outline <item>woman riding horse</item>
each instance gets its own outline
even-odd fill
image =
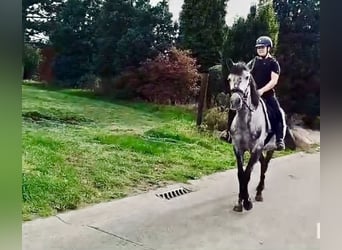
[[[275,87],[278,81],[280,72],[280,67],[278,61],[269,53],[273,45],[271,38],[267,36],[260,36],[256,41],[256,48],[257,56],[248,63],[249,68],[251,69],[251,73],[256,83],[257,90],[259,94],[263,99],[268,107],[271,109],[275,119],[271,119],[272,127],[274,131],[276,136],[276,140],[277,150],[284,150],[285,148],[284,139],[286,130],[285,119],[283,112],[281,112],[281,109],[275,93],[274,87]],[[226,135],[221,138],[231,143],[230,127],[235,115],[235,111],[231,109],[229,111],[228,120],[227,131]]]

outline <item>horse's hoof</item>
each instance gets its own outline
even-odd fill
[[[251,201],[249,200],[244,200],[243,202],[243,206],[246,211],[247,209],[247,211],[252,209],[253,207],[253,205]]]
[[[263,200],[263,198],[261,194],[260,195],[256,195],[255,200],[259,202],[262,202]]]
[[[243,210],[242,204],[237,204],[239,205],[235,205],[233,209],[235,212],[242,212]]]

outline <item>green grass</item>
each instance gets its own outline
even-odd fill
[[[59,212],[138,193],[174,182],[183,182],[216,172],[235,167],[235,160],[231,147],[207,133],[199,133],[195,126],[195,115],[188,109],[180,107],[152,105],[145,103],[101,100],[89,92],[77,90],[49,90],[38,86],[25,84],[22,88],[22,146],[23,154],[22,189],[23,207],[22,212],[23,220],[29,220],[36,217],[49,216]]]

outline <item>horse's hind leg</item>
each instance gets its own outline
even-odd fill
[[[259,159],[261,166],[260,180],[258,185],[257,188],[257,193],[255,199],[255,200],[260,202],[263,201],[262,190],[263,192],[264,186],[265,174],[267,170],[268,166],[269,163],[273,155],[274,151],[267,151],[265,157],[262,153],[260,156],[260,159]]]
[[[257,189],[257,193],[255,199],[255,200],[261,202],[262,200],[263,202],[262,191],[264,188],[264,183],[266,168],[267,168],[266,159],[262,152],[259,160],[261,165],[260,178],[259,185],[258,183]]]
[[[253,169],[254,164],[258,161],[262,152],[261,150],[256,150],[256,151],[252,153],[249,161],[245,170],[244,174],[245,180],[244,178],[245,184],[244,191],[244,196],[243,207],[247,210],[248,210],[252,209],[253,205],[252,202],[249,197],[248,190],[248,185],[250,178],[251,173]]]

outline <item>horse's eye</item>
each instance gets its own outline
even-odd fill
[[[248,80],[249,76],[246,76],[245,79]]]

